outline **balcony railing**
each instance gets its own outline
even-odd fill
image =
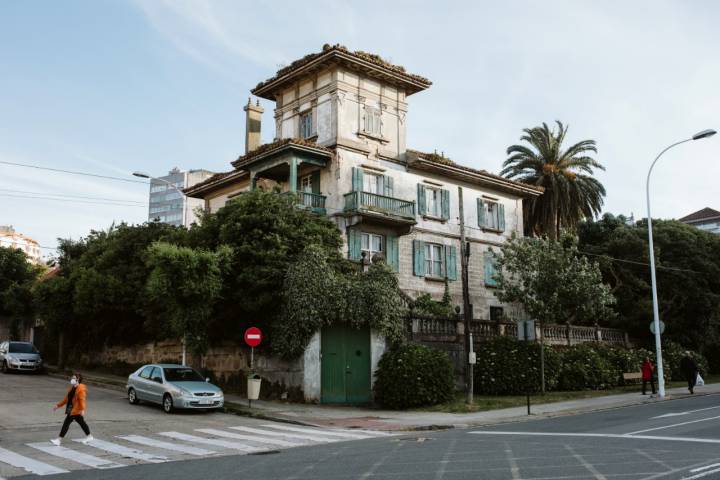
[[[415,202],[403,200],[392,197],[361,191],[354,191],[344,195],[345,204],[344,211],[368,211],[398,217],[410,220],[415,220]]]
[[[296,195],[298,199],[297,205],[311,210],[316,213],[322,214],[326,213],[325,203],[326,197],[322,195],[308,192],[283,192],[287,195]]]

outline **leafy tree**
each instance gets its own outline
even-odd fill
[[[583,140],[564,149],[563,145],[568,127],[557,121],[557,132],[544,123],[539,127],[525,129],[520,139],[530,145],[512,145],[506,150],[509,157],[504,163],[501,175],[532,185],[543,187],[545,191],[541,196],[524,201],[525,224],[531,233],[548,235],[552,239],[557,239],[562,228],[574,229],[583,218],[593,218],[600,213],[606,188],[592,176],[594,168],[604,170],[603,166],[587,154],[591,152],[597,153],[595,140]]]
[[[720,339],[720,237],[680,222],[669,220],[653,220],[653,225],[660,318],[666,325],[664,336],[689,348],[696,349],[708,357],[712,370],[720,370],[720,355],[716,347]],[[629,226],[625,217],[606,214],[601,220],[582,223],[578,229],[580,250],[598,260],[604,280],[610,285],[617,300],[616,309],[619,314],[614,325],[629,331],[634,338],[651,340],[648,326],[653,319],[647,236],[647,224],[645,220]]]
[[[500,301],[509,303],[516,302],[521,303],[530,316],[544,323],[565,323],[592,324],[596,322],[604,322],[613,317],[614,312],[611,308],[614,299],[608,286],[603,283],[599,265],[578,254],[577,247],[572,237],[566,236],[561,242],[540,238],[519,238],[514,235],[502,248],[500,256],[496,255],[498,269],[496,276],[498,287],[494,293]]]
[[[18,328],[22,321],[32,316],[32,286],[42,269],[30,263],[25,253],[19,249],[0,247],[0,315],[9,317],[11,321],[11,335],[15,338],[18,334]]]
[[[232,253],[229,247],[221,246],[214,252],[182,247],[161,242],[157,242],[148,247],[146,262],[150,270],[147,280],[146,291],[150,300],[156,304],[158,311],[162,313],[168,328],[174,337],[183,339],[194,353],[201,354],[207,350],[207,341],[208,321],[212,313],[214,304],[219,297],[222,289],[222,275],[230,260]]]
[[[336,225],[327,218],[296,207],[292,197],[258,189],[238,196],[214,214],[206,214],[199,225],[189,232],[188,244],[192,246],[212,250],[221,245],[228,245],[234,250],[233,259],[224,281],[222,299],[217,308],[217,316],[224,327],[216,329],[216,334],[224,338],[241,338],[242,332],[251,325],[264,326],[267,331],[281,311],[283,284],[289,267],[297,261],[308,246],[315,245],[325,253],[330,264],[340,268],[343,263],[340,254],[342,239]]]

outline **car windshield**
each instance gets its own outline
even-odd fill
[[[9,353],[17,353],[36,354],[40,352],[35,348],[33,344],[29,343],[21,342],[10,342],[9,347]]]
[[[204,382],[205,380],[200,374],[191,368],[163,368],[166,381],[171,382]]]

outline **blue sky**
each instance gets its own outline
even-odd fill
[[[408,146],[424,151],[441,150],[459,163],[499,172],[508,145],[517,142],[523,128],[558,119],[570,125],[570,142],[593,137],[598,143],[598,158],[608,169],[598,176],[607,188],[606,211],[644,216],[644,180],[650,162],[664,146],[705,128],[720,128],[720,64],[716,61],[720,36],[716,28],[720,4],[713,1],[510,1],[506,2],[338,1],[273,2],[152,0],[68,0],[61,2],[0,2],[0,160],[127,177],[136,169],[162,175],[174,166],[224,171],[243,149],[244,118],[242,108],[254,84],[271,76],[278,67],[333,42],[378,54],[434,81],[432,88],[409,98]],[[56,236],[77,238],[116,221],[141,222],[146,218],[146,205],[101,205],[11,197],[35,192],[147,201],[146,185],[73,176],[0,164],[0,224],[7,224],[53,248]],[[653,175],[653,214],[660,217],[679,217],[706,206],[720,209],[715,179],[720,178],[720,137],[681,146],[666,156]],[[272,104],[265,102],[264,141],[272,140]]]

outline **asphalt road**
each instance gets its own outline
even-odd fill
[[[96,437],[149,454],[160,455],[161,449],[129,443],[116,435],[126,436],[128,427],[145,428],[143,435],[153,439],[166,439],[174,444],[208,448],[217,453],[200,455],[178,455],[171,451],[162,451],[168,460],[158,464],[143,460],[132,461],[115,453],[101,454],[97,446],[72,445],[73,452],[83,452],[113,463],[98,470],[52,456],[26,444],[45,440],[50,433],[43,422],[34,426],[5,428],[5,408],[0,413],[0,447],[55,465],[60,464],[72,473],[53,475],[58,478],[91,479],[271,479],[522,479],[720,479],[720,396],[701,396],[593,413],[478,428],[428,432],[360,439],[341,435],[370,436],[367,432],[318,429],[303,433],[285,430],[288,426],[222,414],[168,416],[153,407],[130,407],[114,392],[97,391],[92,398],[105,414],[90,421],[98,433]],[[239,455],[237,450],[216,445],[198,444],[197,438],[218,441],[217,431],[242,432],[231,427],[253,424],[250,429],[264,432],[257,439],[273,438],[301,442],[296,438],[280,436],[285,434],[315,437],[294,448],[269,446]],[[32,395],[34,390],[26,385],[29,390],[0,388],[0,405],[24,395]],[[161,437],[160,431],[169,428],[196,437],[189,439]],[[207,423],[215,425],[216,433],[197,432]],[[11,472],[0,463],[0,476],[17,475],[17,468]],[[240,439],[233,441],[249,445],[260,444]],[[320,437],[337,435],[320,444]],[[23,423],[22,419],[13,415],[12,422]],[[118,412],[120,420],[112,420],[114,411]],[[31,381],[50,382],[54,379],[36,379]],[[0,377],[0,387],[4,387],[6,378]],[[126,415],[139,417],[137,421],[127,419]],[[26,430],[29,436],[23,438],[19,432]],[[13,411],[22,417],[23,408]]]

